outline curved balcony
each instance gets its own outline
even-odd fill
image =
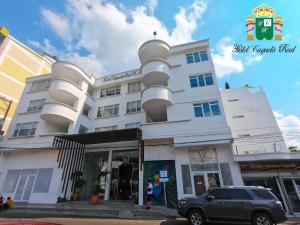
[[[75,83],[80,84],[83,79],[85,79],[90,80],[89,75],[86,74],[83,70],[76,66],[68,62],[60,61],[56,62],[52,65],[52,73],[55,78],[60,78],[69,80],[74,82]]]
[[[170,72],[169,69],[170,68],[169,64],[166,60],[162,59],[155,59],[147,61],[141,66],[142,81],[145,87],[147,87],[153,85],[159,85],[168,86],[168,81]]]
[[[142,91],[142,106],[143,110],[147,112],[147,114],[151,119],[154,123],[155,122],[167,121],[167,106],[173,103],[172,98],[172,93],[170,89],[164,86],[160,86],[156,85],[158,86],[152,86],[147,88]]]
[[[76,99],[77,101],[79,97],[79,96],[83,94],[82,91],[82,89],[75,83],[69,80],[63,79],[59,78],[61,79],[56,79],[52,81],[50,86],[49,89],[49,95],[56,101],[62,102],[68,104],[68,105],[72,105]]]
[[[75,109],[65,104],[57,102],[45,102],[43,106],[42,113],[41,111],[40,117],[47,122],[61,126],[63,126],[67,124],[72,121],[73,122],[76,120],[77,112]]]
[[[147,61],[153,59],[157,58],[161,58],[166,60],[169,54],[170,48],[170,46],[165,42],[161,40],[156,39],[145,42],[141,45],[138,52],[139,58],[142,64]]]

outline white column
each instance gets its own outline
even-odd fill
[[[112,160],[112,150],[110,150],[109,153],[108,161],[109,165],[108,170],[109,173],[107,174],[105,186],[105,193],[104,200],[109,200],[110,190],[111,177],[111,173],[112,169],[111,170]]]
[[[143,188],[144,190],[143,185],[143,172],[144,168],[142,168],[142,172],[140,169],[139,172],[139,194],[138,205],[142,206],[143,204],[143,198],[144,200],[143,195]]]

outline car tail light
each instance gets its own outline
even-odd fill
[[[281,202],[282,201],[275,201],[276,206],[280,207],[283,211],[284,210],[283,206]]]

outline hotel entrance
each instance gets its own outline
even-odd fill
[[[64,197],[69,198],[75,189],[74,180],[70,179],[71,175],[75,171],[82,171],[84,180],[86,181],[86,185],[81,189],[80,194],[81,199],[89,199],[94,192],[98,193],[98,198],[105,200],[126,200],[141,204],[141,195],[139,199],[139,193],[142,193],[140,189],[139,182],[143,159],[144,144],[141,138],[141,131],[137,128],[126,129],[70,135],[56,136],[53,145],[58,150],[58,156],[57,161],[59,165],[59,169],[62,169],[62,179],[61,191]]]
[[[139,176],[138,163],[138,150],[128,150],[130,151],[125,150],[125,151],[112,151],[111,174],[110,197],[111,200],[132,200],[137,202],[138,198],[138,180]]]

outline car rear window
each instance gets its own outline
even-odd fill
[[[252,190],[254,194],[255,194],[258,199],[271,200],[276,199],[274,195],[269,191],[265,190],[254,189]]]

